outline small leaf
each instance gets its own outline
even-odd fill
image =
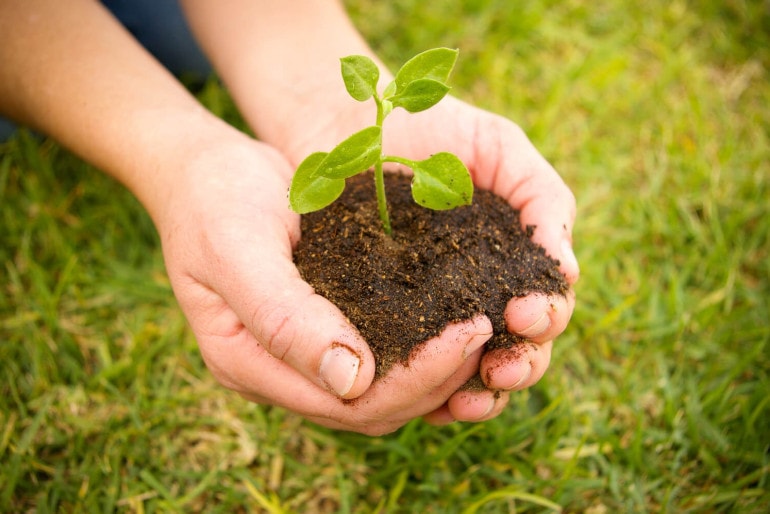
[[[423,111],[435,105],[446,95],[450,88],[444,83],[431,79],[418,79],[409,83],[403,91],[391,99],[393,107],[401,107],[412,113]]]
[[[341,71],[345,86],[350,96],[359,101],[364,101],[369,99],[375,94],[380,72],[376,64],[368,57],[357,55],[341,58]]]
[[[417,162],[413,168],[412,193],[414,200],[419,204],[430,209],[441,210],[451,209],[463,205],[468,205],[472,202],[473,184],[469,172],[461,160],[451,153],[442,152],[436,154],[425,160]]]
[[[397,86],[395,80],[390,82],[383,92],[383,99],[387,99],[395,95],[396,94]]]
[[[458,56],[458,50],[446,48],[435,48],[421,53],[412,58],[403,65],[396,74],[395,81],[398,94],[406,88],[408,84],[416,80],[423,79],[431,79],[440,82],[445,83],[450,75]]]
[[[317,152],[308,156],[298,167],[292,179],[289,191],[289,200],[292,210],[300,214],[316,211],[328,206],[342,194],[345,184],[344,180],[328,179],[317,174],[318,166],[328,154],[324,152]]]
[[[318,174],[329,179],[345,179],[368,169],[376,163],[381,155],[381,128],[376,126],[370,126],[354,134],[335,147],[318,166]]]
[[[382,100],[382,102],[383,118],[387,117],[392,111],[394,106],[390,100]]]

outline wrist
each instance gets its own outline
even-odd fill
[[[246,0],[234,0],[223,4],[191,1],[182,2],[192,28],[236,102],[241,113],[259,138],[277,148],[296,166],[309,152],[328,148],[354,132],[375,122],[369,105],[356,102],[347,95],[340,74],[340,58],[352,54],[366,55],[379,62],[349,19],[340,1],[302,0],[298,2],[250,2]],[[389,82],[389,77],[383,76],[383,82]]]

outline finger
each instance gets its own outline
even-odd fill
[[[490,389],[497,390],[512,391],[524,389],[533,385],[542,378],[550,363],[553,342],[549,341],[541,344],[536,344],[528,342],[515,344],[512,348],[491,350],[485,354],[482,360],[480,371],[483,381]]]
[[[456,419],[449,405],[449,400],[439,407],[423,416],[424,421],[432,425],[440,426],[451,423],[459,419],[466,420],[470,419],[467,414],[460,414],[461,417]],[[484,352],[483,347],[480,347],[469,356],[467,363],[471,365],[471,377],[478,374],[479,364]],[[457,380],[451,383],[456,385],[450,385],[452,393],[450,399],[457,395],[457,391],[463,388],[468,382],[468,373],[458,372],[456,375]],[[480,415],[471,413],[470,418],[476,416],[480,417]]]
[[[421,416],[436,409],[446,401],[449,397],[478,371],[482,348],[492,335],[492,324],[486,316],[481,315],[472,319],[447,326],[440,335],[424,342],[413,352],[408,363],[395,365],[388,373],[375,383],[358,402],[373,398],[379,399],[377,406],[380,412],[392,413],[411,418]]]
[[[573,250],[572,231],[576,214],[576,202],[573,194],[550,164],[538,153],[528,140],[524,139],[517,154],[510,153],[505,156],[506,167],[516,166],[516,172],[501,172],[503,177],[494,185],[500,189],[495,191],[520,212],[520,220],[523,227],[534,227],[532,240],[543,247],[548,255],[559,262],[559,269],[570,284],[574,284],[579,276],[579,266]]]
[[[442,426],[450,424],[456,421],[449,409],[449,408],[445,402],[443,405],[431,412],[423,416],[423,420],[427,423],[434,426]]]
[[[507,404],[509,397],[508,392],[493,391],[487,390],[485,391],[460,391],[454,394],[447,402],[447,407],[453,419],[460,421],[476,422],[485,421],[493,418],[500,414]]]
[[[524,227],[534,227],[531,239],[545,249],[547,255],[559,262],[558,269],[570,285],[576,283],[580,275],[579,265],[572,246],[572,228],[575,214],[574,197],[555,174],[549,171],[547,176],[523,182],[518,190],[507,198],[512,205],[519,205],[521,222]],[[558,188],[563,190],[560,194],[546,193]],[[539,192],[532,187],[540,188]]]
[[[573,194],[556,171],[534,147],[520,127],[500,116],[484,116],[478,134],[489,151],[479,155],[479,170],[487,172],[474,174],[479,186],[491,190],[508,201],[512,206],[520,211],[522,225],[535,227],[532,239],[545,248],[548,255],[559,261],[559,269],[571,285],[579,278],[579,266],[572,248],[572,231],[576,214],[576,202]]]
[[[548,295],[541,293],[534,293],[521,298],[514,298],[509,301],[504,312],[504,317],[507,329],[512,333],[519,335],[535,342],[541,342],[552,340],[564,331],[571,317],[575,304],[575,298],[574,291],[570,289],[566,296],[556,295]]]
[[[570,205],[574,205],[574,200],[562,200],[543,198],[534,200],[521,209],[520,219],[524,226],[534,226],[532,240],[544,248],[549,256],[558,261],[560,273],[564,276],[570,285],[575,284],[579,278],[580,273],[579,266],[573,247],[572,229],[574,217],[574,207],[570,208],[566,214],[555,212],[563,209],[557,209],[553,207],[563,201]],[[553,212],[553,218],[544,218],[543,212]],[[561,220],[561,225],[557,222]]]

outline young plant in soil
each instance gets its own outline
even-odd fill
[[[459,158],[449,152],[441,152],[419,162],[401,157],[382,155],[382,142],[383,122],[393,109],[400,107],[412,113],[423,111],[437,104],[450,89],[446,82],[456,62],[458,51],[446,48],[436,48],[419,54],[404,64],[381,95],[377,91],[380,73],[376,64],[366,56],[349,56],[341,59],[342,76],[348,93],[358,102],[373,99],[376,106],[375,124],[352,135],[329,152],[317,152],[310,155],[301,163],[294,175],[289,192],[290,205],[295,212],[303,214],[319,210],[331,204],[343,193],[346,179],[373,168],[379,216],[386,234],[391,235],[392,231],[384,183],[383,163],[390,162],[403,164],[412,169],[414,176],[412,182],[412,196],[418,204],[438,211],[472,203],[473,184],[468,170]]]
[[[564,295],[570,287],[558,270],[558,263],[531,239],[535,226],[522,227],[518,212],[492,192],[474,189],[467,167],[454,155],[442,152],[420,162],[382,154],[382,124],[387,115],[397,106],[416,113],[440,102],[449,89],[446,83],[457,59],[457,51],[441,48],[424,52],[405,63],[380,96],[377,91],[380,70],[367,57],[353,56],[341,59],[345,88],[356,101],[373,100],[376,105],[376,124],[354,134],[327,153],[312,153],[299,165],[289,189],[290,206],[301,215],[302,236],[294,252],[294,261],[302,276],[320,294],[339,307],[367,341],[376,359],[376,377],[381,377],[395,364],[406,365],[425,341],[439,334],[449,324],[484,314],[492,321],[494,334],[485,349],[507,348],[512,359],[527,340],[506,331],[504,311],[509,299],[535,292]],[[384,173],[383,163],[396,163],[408,166],[414,174]],[[473,387],[484,387],[482,378],[472,380]],[[393,217],[385,194],[386,185]]]

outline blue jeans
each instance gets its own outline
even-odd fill
[[[200,83],[211,74],[212,68],[197,44],[192,35],[177,0],[103,0],[102,2],[145,48],[151,53],[173,74],[192,83]],[[17,128],[12,122],[0,116],[0,143],[11,137]]]

